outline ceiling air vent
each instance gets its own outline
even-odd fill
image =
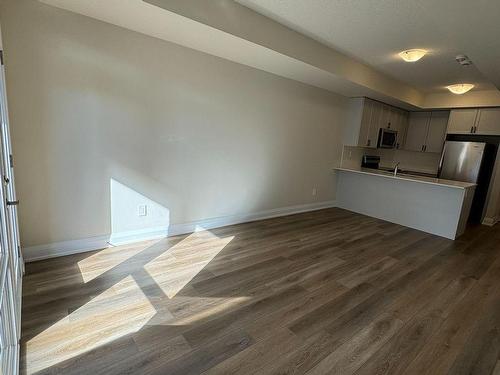
[[[463,55],[457,55],[455,59],[456,59],[457,62],[463,66],[467,66],[472,65],[472,61],[467,57],[469,56]]]

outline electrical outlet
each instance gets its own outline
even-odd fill
[[[137,210],[138,216],[147,216],[147,205],[143,204],[139,205],[138,204]]]
[[[315,186],[312,190],[312,196],[316,196],[317,194],[317,189]]]

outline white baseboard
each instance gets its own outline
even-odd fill
[[[170,236],[195,232],[201,228],[206,229],[210,229],[248,222],[283,216],[322,209],[336,207],[336,201],[328,201],[324,202],[291,206],[245,214],[237,214],[195,221],[187,223],[171,225],[169,229],[169,236]]]
[[[130,231],[114,233],[109,237],[109,242],[112,246],[116,246],[136,242],[161,238],[168,236],[170,232],[170,228],[167,226],[162,227],[157,227]]]
[[[169,225],[169,227],[159,227],[140,230],[116,233],[111,235],[59,242],[49,244],[32,246],[23,248],[23,255],[26,262],[29,262],[101,249],[111,246],[126,244],[177,235],[190,233],[204,229],[209,229],[270,218],[283,216],[328,208],[336,207],[336,201],[328,201],[323,202],[291,206],[245,214],[238,214],[200,220],[187,223]]]
[[[26,262],[30,262],[45,259],[62,256],[80,253],[105,248],[110,246],[109,241],[109,235],[100,236],[81,239],[58,242],[48,244],[25,247],[22,249],[23,253],[23,257]]]

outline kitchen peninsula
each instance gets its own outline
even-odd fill
[[[340,168],[335,168],[337,176],[337,203],[338,207],[437,235],[451,239],[455,239],[461,235],[465,229],[475,189],[476,184],[407,174],[398,174],[377,170],[362,168]]]

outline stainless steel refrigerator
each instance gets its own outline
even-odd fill
[[[443,153],[441,159],[439,177],[443,179],[475,183],[477,183],[485,149],[486,144],[481,142],[469,142],[447,141],[444,146]]]
[[[469,222],[479,223],[482,221],[485,204],[493,167],[496,156],[497,148],[485,142],[453,141],[446,141],[441,158],[439,170],[439,177],[443,179],[475,183],[477,184],[475,191],[469,218]]]

